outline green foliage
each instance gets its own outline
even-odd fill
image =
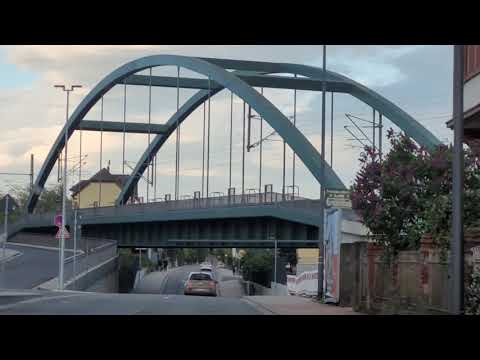
[[[35,211],[37,213],[46,213],[58,211],[62,208],[62,189],[61,184],[57,184],[52,186],[45,188],[42,192],[39,198]],[[30,190],[28,186],[13,186],[9,193],[14,197],[17,202],[19,206],[17,214],[21,216],[26,212],[26,207],[28,199],[30,194]],[[72,204],[70,199],[67,196],[66,203],[67,208],[71,208]]]
[[[245,254],[240,260],[240,265],[244,279],[247,280],[257,282],[265,286],[269,286],[268,281],[266,280],[273,270],[273,252],[268,249],[248,249]]]
[[[480,315],[480,271],[472,272],[472,277],[469,286],[465,290],[465,309],[467,315]]]
[[[421,237],[425,234],[431,234],[436,245],[441,249],[444,259],[449,246],[449,233],[451,228],[452,188],[452,161],[453,151],[452,146],[440,145],[430,153],[417,145],[405,134],[396,134],[390,129],[387,135],[392,146],[390,151],[381,162],[378,153],[367,146],[360,159],[362,165],[352,188],[352,206],[362,217],[363,221],[370,231],[372,238],[384,247],[387,260],[402,250],[413,250],[419,248]],[[465,170],[464,219],[466,228],[478,225],[480,209],[480,179],[479,160],[470,149],[465,149]]]

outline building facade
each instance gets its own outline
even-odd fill
[[[128,175],[119,175],[111,174],[108,168],[103,168],[88,180],[82,180],[71,188],[73,206],[76,208],[81,208],[104,207],[114,206],[117,198],[121,191],[124,184],[128,180]],[[137,198],[137,191],[135,190],[135,196],[133,197]]]
[[[480,45],[464,45],[464,69],[463,80],[464,102],[463,110],[464,112],[464,135],[465,141],[476,153],[480,153]],[[450,120],[447,124],[449,128],[453,128],[453,120]]]

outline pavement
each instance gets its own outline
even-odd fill
[[[352,308],[335,306],[335,305],[322,304],[314,300],[306,298],[294,296],[249,296],[243,298],[249,303],[254,306],[265,315],[361,315],[360,313],[354,312]]]

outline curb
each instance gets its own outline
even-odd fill
[[[252,300],[247,298],[248,297],[242,297],[241,300],[244,301],[254,308],[259,311],[264,315],[280,315],[276,313],[269,309],[265,306]]]

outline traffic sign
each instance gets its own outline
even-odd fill
[[[57,238],[55,239],[61,239],[62,232],[61,231],[61,227],[60,227],[57,232],[55,237]],[[65,233],[65,239],[70,239],[70,234],[66,228],[64,229]]]
[[[326,201],[328,206],[331,206],[337,208],[342,208],[351,209],[352,207],[352,203],[350,199],[350,192],[347,190],[338,190],[334,191],[330,190],[326,190]]]
[[[57,214],[56,216],[55,214],[54,221],[54,225],[60,228],[62,227],[62,216],[61,214]]]

